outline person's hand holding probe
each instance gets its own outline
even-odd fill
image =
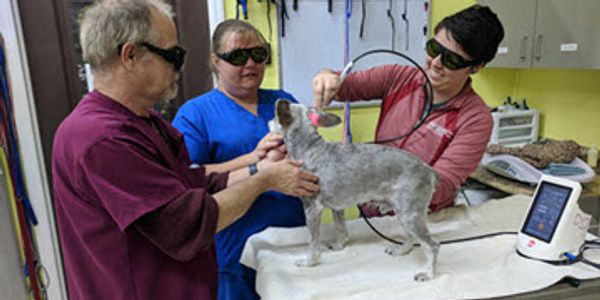
[[[340,74],[339,74],[329,69],[323,69],[315,75],[312,82],[313,88],[313,96],[314,106],[319,110],[320,110],[329,105],[332,100],[337,97],[337,94],[345,78],[351,71],[354,65],[354,61],[350,61],[344,68]]]
[[[322,109],[328,106],[333,99],[337,97],[337,93],[339,90],[341,84],[340,75],[331,70],[327,69],[323,69],[314,77],[312,82],[314,106],[318,109]]]

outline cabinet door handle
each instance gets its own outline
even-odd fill
[[[520,56],[519,56],[521,60],[525,60],[526,58],[527,46],[527,42],[528,38],[527,36],[523,36],[521,41],[520,50]]]
[[[537,37],[536,49],[534,55],[534,57],[538,60],[542,59],[541,58],[542,46],[543,39],[543,35],[541,34],[540,33]]]

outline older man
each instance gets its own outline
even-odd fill
[[[285,160],[259,162],[259,172],[251,176],[246,168],[227,173],[205,174],[203,167],[191,165],[181,134],[151,110],[154,104],[175,96],[177,74],[183,63],[185,50],[177,45],[177,34],[170,7],[158,0],[115,0],[98,2],[86,11],[81,24],[81,41],[85,60],[91,64],[95,77],[95,90],[86,95],[72,113],[63,121],[55,136],[52,167],[56,211],[70,298],[75,299],[215,299],[217,281],[216,262],[213,239],[214,234],[239,218],[259,194],[270,189],[294,195],[310,195],[319,191],[315,176],[300,169],[300,162]]]

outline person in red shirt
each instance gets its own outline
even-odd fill
[[[261,192],[272,190],[297,196],[306,196],[318,193],[317,176],[301,169],[301,162],[284,159],[276,160],[262,159],[255,170],[243,168],[224,173],[206,174],[205,168],[191,162],[181,134],[151,109],[154,105],[177,95],[177,78],[184,61],[185,50],[178,45],[171,7],[159,0],[108,0],[98,2],[85,10],[81,24],[81,43],[85,61],[90,62],[94,75],[94,90],[84,96],[72,113],[61,123],[55,135],[52,157],[52,171],[55,209],[70,299],[146,300],[151,299],[217,299],[217,272],[214,235],[241,217]],[[264,151],[279,151],[280,147],[274,146]]]
[[[490,8],[476,4],[444,19],[435,27],[435,36],[426,43],[427,56],[424,69],[431,83],[433,91],[433,110],[418,129],[403,138],[395,139],[410,130],[422,116],[426,99],[424,89],[425,77],[417,68],[397,65],[387,65],[349,74],[340,86],[339,72],[324,69],[313,78],[314,105],[319,108],[326,106],[334,99],[344,101],[382,99],[381,110],[376,130],[376,141],[389,141],[385,144],[406,150],[431,165],[441,178],[430,203],[429,210],[433,212],[454,205],[457,189],[477,166],[484,153],[491,134],[493,123],[488,107],[472,88],[470,76],[476,73],[492,60],[504,35],[502,24],[494,12]],[[380,215],[376,205],[365,205],[362,212],[368,216]]]

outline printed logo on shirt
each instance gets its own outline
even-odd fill
[[[442,126],[435,122],[431,122],[427,124],[428,129],[429,128],[440,137],[452,138],[454,134],[454,132]]]

